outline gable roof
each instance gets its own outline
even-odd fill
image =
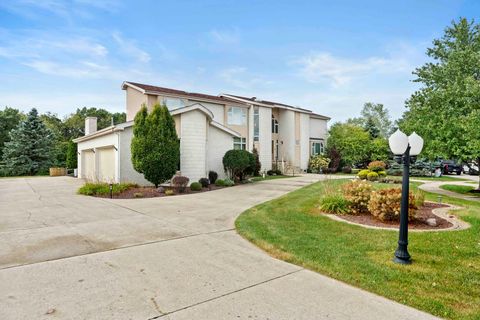
[[[144,84],[134,82],[124,81],[121,88],[125,91],[127,87],[131,87],[136,89],[140,91],[145,94],[156,94],[154,95],[163,94],[168,94],[179,95],[188,97],[193,100],[198,99],[202,100],[203,99],[211,100],[220,102],[224,104],[228,102],[232,102],[232,100],[224,97],[217,96],[199,93],[190,92],[174,89]]]

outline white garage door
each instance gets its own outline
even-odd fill
[[[95,149],[97,153],[98,159],[98,167],[97,174],[99,181],[111,183],[115,182],[115,150],[112,146],[108,148]]]
[[[82,156],[82,178],[92,181],[96,180],[95,177],[95,155],[93,151],[94,150],[83,150],[82,152],[81,150]]]

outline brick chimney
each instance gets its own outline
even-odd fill
[[[85,122],[85,135],[89,135],[95,133],[97,130],[97,117],[86,117]]]

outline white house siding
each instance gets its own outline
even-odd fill
[[[207,126],[207,122],[206,115],[197,109],[192,111],[181,114],[181,134],[180,153],[181,155],[180,168],[182,175],[187,176],[191,182],[197,181],[201,178],[206,176],[206,156],[207,152],[206,148]]]
[[[318,139],[322,139],[326,140],[327,134],[327,121],[322,119],[310,118],[310,130],[309,128],[310,134],[310,138]]]
[[[99,156],[96,151],[97,148],[104,148],[108,147],[113,148],[118,148],[118,139],[116,133],[112,133],[89,140],[77,143],[77,150],[80,154],[78,155],[78,159],[79,177],[84,178],[90,180],[98,180],[99,178],[98,172],[99,166]],[[115,152],[114,160],[115,158],[115,162],[111,165],[114,166],[114,173],[118,172],[117,168],[118,162],[118,152]],[[116,173],[114,181],[118,182],[118,176]],[[92,163],[91,159],[92,155],[87,152],[92,152],[94,159]],[[110,182],[109,180],[104,182]],[[90,151],[92,150],[96,152]],[[84,163],[82,162],[87,161]]]
[[[308,168],[308,164],[310,152],[310,142],[309,144],[310,138],[310,118],[308,114],[301,113],[300,116],[300,168],[304,170]]]
[[[119,143],[120,165],[120,182],[127,182],[136,183],[143,186],[148,186],[152,184],[144,178],[143,174],[137,172],[133,167],[131,159],[131,143],[133,136],[133,126],[130,126],[119,132]]]
[[[233,137],[229,134],[213,126],[208,126],[207,152],[207,171],[211,170],[217,172],[219,178],[223,179],[226,177],[223,166],[223,157],[227,151],[233,149]]]
[[[279,110],[279,137],[280,141],[283,141],[283,146],[282,144],[279,159],[282,160],[282,159],[291,162],[292,164],[295,160],[295,112],[290,110]]]
[[[190,100],[189,99],[189,104],[199,103],[203,106],[210,110],[213,114],[214,117],[213,120],[223,125],[225,124],[225,105],[220,104],[208,103],[200,101]]]
[[[272,110],[271,108],[259,107],[259,139],[258,143],[259,147],[259,159],[262,165],[261,170],[272,170],[272,135],[271,130]]]
[[[133,120],[136,114],[139,110],[141,106],[143,103],[147,103],[147,96],[137,90],[129,87],[127,87],[126,92],[126,113],[127,115],[126,120],[128,121]]]

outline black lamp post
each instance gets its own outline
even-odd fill
[[[403,162],[403,169],[402,190],[401,201],[400,222],[398,246],[394,255],[394,262],[401,264],[411,264],[411,257],[408,251],[408,221],[409,199],[409,180],[411,157],[417,156],[421,151],[423,147],[423,139],[415,133],[407,137],[404,133],[399,130],[397,130],[389,139],[390,148],[395,155],[401,155],[400,161]]]

